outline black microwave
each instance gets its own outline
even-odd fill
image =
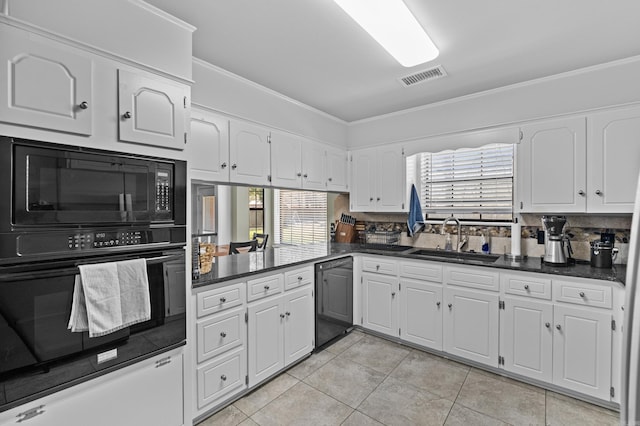
[[[11,209],[0,214],[10,213],[11,217],[2,218],[0,227],[22,228],[27,227],[62,227],[90,225],[162,224],[185,225],[185,217],[181,210],[174,207],[186,205],[186,164],[182,161],[154,158],[62,145],[7,138],[2,138],[0,145],[2,171],[0,196],[5,200],[11,199]]]

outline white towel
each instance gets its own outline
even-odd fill
[[[143,321],[149,320],[151,311],[148,279],[145,259],[137,259],[128,261],[79,266],[80,273],[75,280],[71,314],[68,327],[73,332],[89,331],[89,337],[99,337]]]

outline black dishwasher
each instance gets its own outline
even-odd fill
[[[343,336],[351,330],[353,325],[353,257],[346,257],[315,264],[316,305],[315,310],[315,339],[316,351],[320,350],[325,346]]]

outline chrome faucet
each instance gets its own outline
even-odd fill
[[[443,236],[446,232],[445,231],[445,226],[449,223],[447,222],[454,221],[457,225],[457,230],[456,251],[460,252],[462,247],[466,244],[467,240],[462,241],[461,238],[461,224],[459,220],[452,215],[449,217],[444,219],[441,229],[441,233]]]

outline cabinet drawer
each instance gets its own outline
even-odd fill
[[[270,276],[247,281],[248,297],[248,301],[252,301],[275,294],[282,292],[283,286],[283,274],[277,274]]]
[[[442,265],[425,261],[421,262],[399,262],[400,276],[403,277],[442,283],[443,268]]]
[[[499,273],[492,271],[487,268],[459,267],[452,267],[444,266],[444,282],[448,285],[454,285],[487,290],[492,291],[499,291]]]
[[[243,344],[245,339],[245,310],[242,306],[235,309],[218,314],[197,323],[197,359],[199,363],[214,357]]]
[[[225,310],[243,304],[245,299],[245,282],[236,284],[202,292],[197,294],[197,317],[199,318]]]
[[[288,290],[299,287],[304,285],[313,283],[314,279],[314,272],[313,267],[309,266],[309,267],[302,268],[290,271],[284,273],[284,284],[285,290]]]
[[[362,271],[369,272],[391,275],[396,275],[398,267],[396,260],[391,259],[371,258],[365,257],[362,262]]]
[[[553,292],[555,301],[595,307],[607,308],[612,309],[612,287],[605,284],[595,284],[583,282],[578,282],[558,280],[553,280]]]
[[[547,300],[551,300],[551,279],[542,278],[535,276],[522,274],[514,274],[502,273],[500,276],[500,281],[505,293],[522,296],[537,298]]]
[[[198,368],[197,371],[197,388],[198,408],[200,409],[215,402],[221,402],[222,398],[228,396],[233,392],[238,392],[245,388],[246,364],[246,349],[243,347]]]

